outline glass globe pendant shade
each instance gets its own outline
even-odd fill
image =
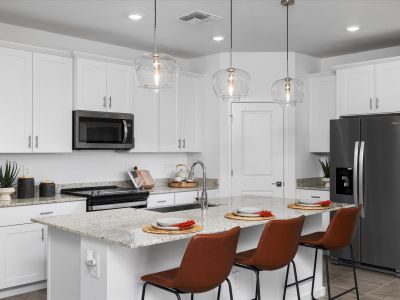
[[[297,104],[302,102],[304,95],[304,86],[303,82],[297,79],[291,78],[285,78],[276,81],[272,86],[272,95],[274,102],[282,105],[287,107],[291,106],[295,106]]]
[[[138,83],[139,86],[144,88],[157,90],[161,89],[172,88],[176,81],[179,72],[179,68],[176,60],[167,55],[154,52],[156,53],[150,53],[136,59],[135,63],[135,67]]]
[[[214,91],[217,97],[220,97],[224,100],[239,101],[241,97],[247,96],[250,86],[251,82],[251,78],[249,74],[245,71],[241,69],[235,68],[229,68],[217,71],[213,76],[213,85]]]

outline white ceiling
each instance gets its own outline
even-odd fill
[[[400,44],[400,0],[296,0],[296,4],[291,10],[291,50],[319,57],[325,57],[392,46]],[[75,0],[49,0],[45,1],[29,0],[0,0],[0,22],[34,28],[147,51],[152,49],[153,0],[127,0],[119,1],[93,0],[89,1]],[[218,44],[210,39],[217,34],[229,35],[229,0],[158,0],[159,50],[175,56],[189,58],[225,51],[229,45],[228,39]],[[281,51],[285,49],[285,10],[280,4],[280,0],[234,0],[234,51]],[[222,20],[210,23],[193,25],[184,23],[176,18],[195,10],[200,10],[222,16]],[[360,32],[351,34],[345,31],[345,26],[356,24],[363,26]],[[126,17],[135,12],[143,14],[144,18],[138,22],[133,22]]]

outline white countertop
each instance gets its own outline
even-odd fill
[[[182,217],[195,220],[201,224],[201,210],[197,209],[177,212],[163,213],[150,211],[143,209],[124,208],[126,209],[121,209],[86,213],[73,215],[46,217],[33,219],[32,221],[69,232],[109,242],[130,248],[136,248],[148,246],[189,238],[196,234],[170,235],[145,233],[142,229],[143,226],[155,222],[158,218],[167,217]],[[265,197],[247,195],[224,198],[210,199],[209,203],[221,204],[219,206],[209,207],[207,217],[204,228],[200,233],[212,233],[224,231],[237,226],[242,228],[254,226],[267,223],[269,221],[240,221],[227,219],[223,216],[226,212],[239,207],[250,206],[254,206],[266,209],[271,210],[277,219],[287,219],[303,215],[307,216],[314,215],[336,210],[342,207],[350,207],[350,204],[333,204],[332,208],[325,210],[296,210],[287,208],[288,204],[296,201],[292,199],[288,199]]]

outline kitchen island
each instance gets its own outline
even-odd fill
[[[206,220],[202,221],[200,209],[166,213],[155,212],[142,209],[120,209],[65,216],[58,216],[32,219],[34,221],[48,226],[48,262],[47,266],[48,288],[48,300],[113,300],[140,299],[142,284],[140,277],[145,274],[178,267],[189,240],[194,234],[176,235],[158,235],[143,232],[142,227],[155,222],[160,217],[181,217],[193,219],[205,226],[201,233],[211,233],[224,231],[239,225],[242,229],[237,252],[255,248],[266,221],[237,221],[224,218],[225,213],[239,207],[254,206],[271,210],[278,219],[286,219],[305,214],[306,218],[303,230],[304,234],[324,229],[323,215],[343,206],[335,203],[329,210],[317,211],[295,210],[287,208],[288,203],[293,203],[294,199],[287,199],[253,196],[239,196],[225,198],[210,199],[210,203],[218,205],[209,208]],[[255,280],[253,272],[234,268],[230,277],[233,285],[235,299],[249,299],[253,297]],[[261,272],[261,293],[269,299],[281,299],[286,268],[273,272]],[[297,264],[300,278],[312,275],[314,251],[300,247],[295,260]],[[173,295],[157,289],[149,288],[145,299],[175,299]],[[317,296],[323,295],[325,290],[322,284],[322,267],[320,263],[317,268],[317,274],[315,290]],[[216,290],[196,296],[196,299],[216,299]],[[307,297],[310,293],[311,282],[301,284],[301,294]],[[294,288],[289,288],[287,299],[296,299]],[[227,289],[223,288],[222,299],[228,299]],[[292,271],[289,278],[293,280]]]

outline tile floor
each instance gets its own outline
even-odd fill
[[[359,269],[357,271],[360,293],[360,298],[363,300],[376,300],[380,299],[389,300],[400,300],[400,279],[390,275]],[[353,286],[353,277],[351,268],[343,266],[330,265],[331,288],[333,296]],[[46,289],[12,297],[5,298],[2,300],[46,300]],[[338,299],[345,300],[356,299],[356,293],[352,292]],[[320,299],[328,299],[324,297]]]

